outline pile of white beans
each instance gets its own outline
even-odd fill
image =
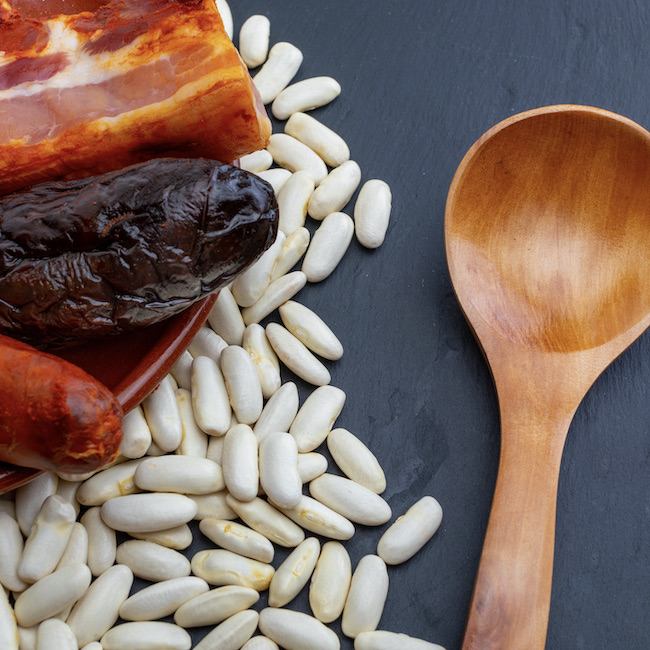
[[[277,120],[286,120],[284,133],[273,134],[268,148],[242,159],[241,166],[268,179],[277,193],[281,226],[277,241],[253,266],[221,292],[207,322],[165,379],[143,403],[125,416],[121,456],[113,466],[89,476],[45,474],[0,499],[0,649],[63,650],[189,649],[193,643],[187,629],[212,626],[195,648],[227,650],[325,650],[341,648],[339,637],[327,624],[340,620],[342,630],[358,650],[440,649],[440,645],[378,628],[388,593],[389,566],[406,562],[429,541],[441,524],[442,508],[432,496],[424,496],[383,532],[375,549],[361,559],[353,570],[344,542],[355,534],[355,525],[384,526],[394,517],[390,506],[381,496],[387,480],[375,456],[360,438],[334,424],[345,405],[346,393],[330,384],[330,373],[322,360],[335,361],[344,353],[340,340],[317,314],[292,299],[309,283],[320,282],[335,270],[355,235],[361,245],[375,249],[384,241],[391,209],[391,192],[385,182],[371,178],[360,188],[352,217],[343,212],[361,183],[361,171],[342,138],[307,113],[335,99],[342,89],[328,76],[291,83],[302,62],[302,53],[290,43],[276,43],[269,51],[270,25],[267,18],[256,14],[243,23],[238,39],[242,58],[250,68],[259,68],[253,80]],[[301,405],[295,381],[281,381],[282,366],[314,388]],[[307,589],[312,615],[285,608],[303,589]],[[213,545],[187,557],[197,532]],[[232,38],[232,18],[227,4],[217,2]],[[277,567],[273,565],[276,545],[291,551]],[[328,473],[328,458],[318,450],[325,447],[340,473]],[[253,607],[267,589],[269,605],[258,612]],[[320,223],[311,236],[305,224],[307,217]],[[259,323],[278,314],[264,327]]]

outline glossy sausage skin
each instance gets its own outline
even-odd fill
[[[64,345],[76,341],[123,332],[150,325],[182,311],[196,301],[221,288],[251,264],[271,245],[277,235],[277,203],[271,186],[254,175],[232,166],[208,160],[157,159],[101,176],[74,181],[45,183],[0,199],[0,332],[42,348]]]
[[[117,456],[122,436],[122,409],[110,391],[78,367],[50,354],[39,351],[28,345],[0,334],[0,460],[18,465],[61,472],[82,473],[97,469],[111,461]]]

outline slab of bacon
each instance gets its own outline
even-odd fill
[[[94,11],[34,17],[25,7],[27,0],[17,0],[14,8],[5,0],[0,0],[0,194],[46,180],[79,178],[114,170],[158,156],[203,157],[228,162],[267,145],[271,124],[243,62],[226,33],[213,0],[114,0],[102,5],[100,0],[86,0],[77,6],[96,6]]]

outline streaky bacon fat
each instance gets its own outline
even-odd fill
[[[244,64],[225,31],[214,0],[114,0],[100,6],[102,0],[87,0],[86,7],[95,4],[96,10],[42,17],[11,6],[7,0],[0,0],[0,193],[6,193],[41,181],[79,178],[114,170],[159,156],[202,157],[228,162],[267,145],[272,126]]]

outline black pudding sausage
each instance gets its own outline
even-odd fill
[[[271,186],[260,178],[241,169],[209,160],[160,158],[95,177],[65,182],[47,182],[0,198],[0,332],[42,348],[64,346],[72,342],[133,330],[175,315],[203,297],[223,287],[255,261],[276,239],[278,224],[277,202]]]

